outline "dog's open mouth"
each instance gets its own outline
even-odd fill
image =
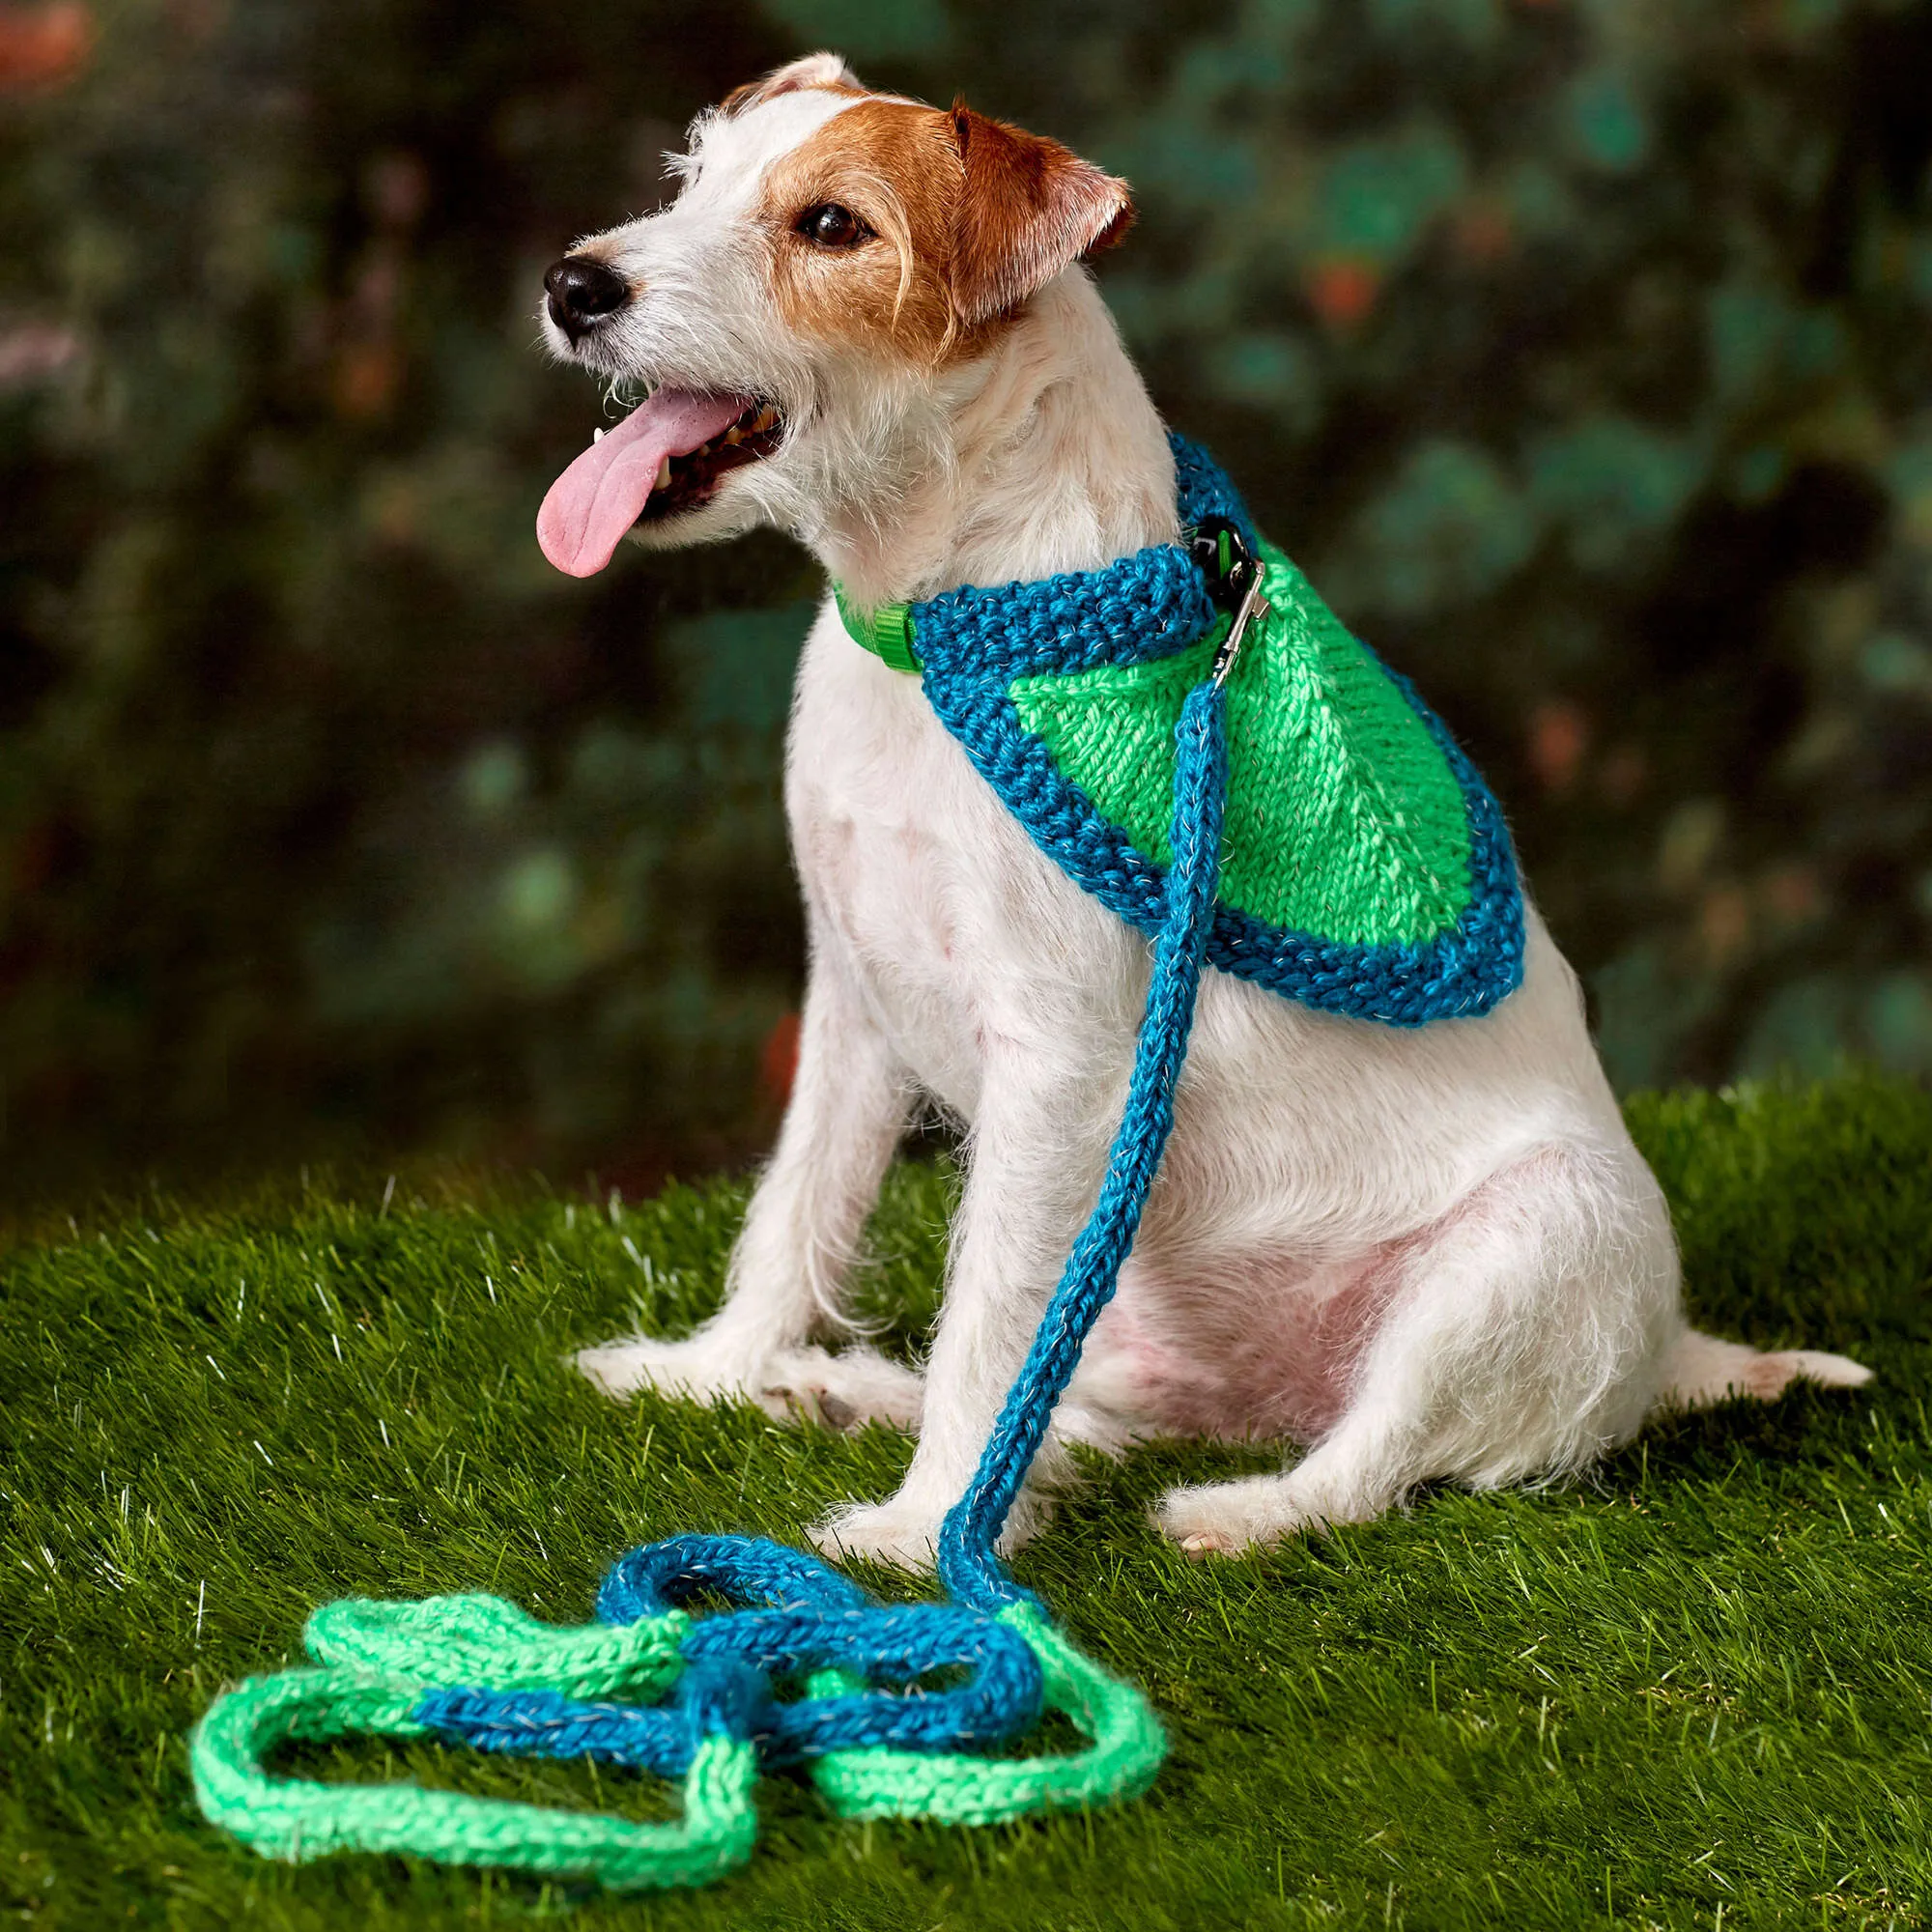
[[[781,439],[782,427],[777,409],[768,403],[753,401],[746,406],[724,432],[688,452],[668,454],[662,461],[638,521],[657,521],[697,507],[713,494],[718,477],[727,470],[769,455]]]
[[[743,394],[693,391],[665,385],[576,459],[551,488],[538,514],[537,531],[545,555],[559,569],[578,577],[592,575],[608,563],[626,531],[639,521],[660,521],[691,511],[709,499],[725,472],[773,453],[782,440],[783,423],[778,411],[765,400]]]

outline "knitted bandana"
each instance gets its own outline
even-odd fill
[[[1485,1012],[1520,983],[1524,920],[1516,862],[1500,810],[1479,774],[1412,688],[1343,627],[1286,555],[1259,538],[1233,485],[1203,449],[1173,436],[1182,525],[1225,518],[1260,556],[1268,614],[1249,628],[1227,683],[1228,786],[1219,893],[1206,955],[1218,967],[1321,1009],[1402,1026]],[[1229,625],[1186,549],[1162,544],[1100,569],[995,589],[968,588],[867,613],[838,599],[849,634],[894,668],[920,675],[936,715],[1037,844],[1080,885],[1147,934],[1157,933],[1165,911],[1177,723],[1186,695],[1207,675]]]

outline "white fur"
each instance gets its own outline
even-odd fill
[[[1631,1436],[1660,1403],[1774,1392],[1794,1375],[1852,1385],[1867,1372],[1834,1354],[1766,1356],[1689,1331],[1680,1309],[1677,1254],[1661,1190],[1631,1142],[1588,1038],[1577,980],[1531,910],[1524,984],[1488,1016],[1406,1031],[1323,1015],[1217,972],[1206,976],[1172,1143],[1136,1247],[1009,1534],[1024,1538],[1078,1438],[1111,1450],[1184,1416],[1225,1435],[1269,1426],[1274,1383],[1325,1376],[1335,1402],[1308,1454],[1283,1474],[1175,1491],[1157,1519],[1191,1552],[1232,1550],[1384,1511],[1430,1478],[1491,1486],[1576,1468]],[[784,787],[811,949],[798,1074],[783,1128],[733,1255],[724,1308],[687,1341],[635,1338],[584,1352],[582,1367],[613,1395],[648,1386],[920,1428],[909,1476],[891,1500],[849,1507],[821,1526],[826,1545],[920,1563],[967,1478],[1101,1178],[1150,975],[1148,944],[1039,853],[932,715],[916,680],[889,670],[847,639],[828,601],[805,642]],[[711,504],[639,534],[654,545],[715,539],[763,521],[791,530],[865,601],[1089,568],[1176,533],[1172,467],[1160,423],[1090,277],[1069,267],[980,362],[936,376],[790,337],[765,291],[766,242],[749,220],[763,168],[847,103],[809,89],[697,126],[692,181],[674,208],[591,242],[645,292],[575,353],[608,377],[754,391],[779,401],[792,429],[778,455],[727,474]],[[931,1095],[971,1130],[943,1310],[923,1380],[864,1349],[827,1354],[810,1338],[839,1325],[844,1278],[899,1132],[918,1094]]]

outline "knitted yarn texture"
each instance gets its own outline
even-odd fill
[[[756,1838],[753,1788],[762,1767],[802,1760],[838,1814],[980,1824],[1136,1796],[1157,1772],[1166,1744],[1146,1698],[1094,1664],[1026,1604],[994,1617],[936,1605],[879,1607],[818,1559],[754,1539],[687,1537],[634,1551],[613,1569],[599,1595],[600,1623],[574,1630],[542,1626],[500,1599],[463,1595],[409,1604],[335,1603],[315,1612],[304,1634],[316,1665],[245,1682],[217,1700],[191,1738],[190,1766],[203,1813],[264,1855],[296,1861],[352,1849],[582,1877],[621,1891],[705,1884],[746,1861]],[[275,1775],[268,1762],[282,1744],[363,1736],[436,1740],[497,1753],[593,1760],[679,1781],[680,1816],[665,1824],[568,1811],[403,1784],[340,1784]],[[1030,1725],[1044,1708],[1064,1714],[1090,1742],[1064,1757],[980,1758],[959,1745],[1001,1742]],[[974,1671],[963,1690],[876,1690],[963,1663]],[[696,1618],[668,1604],[702,1591],[724,1595],[737,1612]],[[795,1703],[778,1701],[771,1677],[827,1662]]]

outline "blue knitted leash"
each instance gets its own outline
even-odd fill
[[[977,1665],[976,1677],[958,1690],[912,1697],[860,1693],[767,1714],[752,1727],[766,1756],[782,1761],[840,1747],[892,1743],[934,1749],[1009,1735],[1037,1715],[1040,1690],[1000,1648],[1007,1632],[989,1619],[1017,1604],[1040,1607],[1009,1576],[994,1548],[1096,1318],[1114,1293],[1172,1128],[1175,1092],[1186,1051],[1216,888],[1226,777],[1224,680],[1258,600],[1258,580],[1232,579],[1240,605],[1211,673],[1187,696],[1177,730],[1178,764],[1167,911],[1157,941],[1127,1095],[1097,1202],[1071,1251],[965,1493],[944,1520],[937,1552],[940,1577],[958,1607],[880,1608],[810,1558],[758,1538],[678,1538],[633,1552],[615,1567],[599,1597],[599,1615],[620,1624],[675,1607],[709,1588],[753,1613],[702,1624],[684,1649],[691,1662],[730,1657],[767,1672],[846,1669],[855,1687],[878,1677],[889,1657],[901,1683],[942,1663]],[[579,1754],[669,1770],[689,1759],[689,1731],[667,1714],[582,1708],[550,1692],[506,1693],[466,1689],[439,1692],[419,1713],[439,1731],[486,1749]]]
[[[1225,680],[1247,623],[1259,607],[1259,575],[1241,584],[1242,601],[1211,674],[1187,696],[1177,730],[1178,759],[1166,916],[1158,937],[1128,1094],[1096,1206],[1079,1235],[965,1493],[944,1520],[938,1548],[939,1575],[956,1601],[992,1611],[1023,1595],[995,1554],[995,1545],[1099,1313],[1115,1293],[1121,1267],[1129,1252],[1173,1123],[1175,1093],[1187,1046],[1215,897],[1226,785]]]
[[[1225,535],[1218,568],[1203,563],[1230,616],[1211,672],[1186,697],[1177,728],[1171,867],[1125,1104],[1095,1206],[1073,1247],[967,1490],[942,1524],[937,1562],[952,1605],[879,1605],[818,1559],[759,1538],[681,1536],[633,1551],[613,1568],[598,1596],[599,1626],[553,1631],[493,1598],[460,1597],[395,1605],[344,1602],[316,1611],[305,1635],[320,1666],[246,1682],[215,1702],[197,1729],[190,1752],[205,1813],[271,1856],[298,1859],[356,1848],[591,1877],[617,1889],[704,1883],[743,1861],[756,1833],[750,1785],[757,1766],[808,1762],[821,1794],[843,1815],[980,1823],[1130,1796],[1147,1786],[1166,1747],[1147,1700],[1082,1656],[1006,1570],[994,1547],[1100,1311],[1114,1293],[1168,1139],[1216,900],[1227,776],[1224,680],[1250,619],[1265,611],[1253,552],[1235,542],[1249,570],[1231,569]],[[596,1760],[684,1779],[683,1819],[659,1827],[394,1785],[341,1786],[273,1776],[267,1762],[282,1740],[356,1734],[431,1735],[486,1751]],[[1064,1756],[985,1758],[961,1748],[1005,1742],[1032,1726],[1045,1704],[1086,1735],[1086,1748]],[[692,1615],[703,1597],[724,1597],[727,1613]],[[964,1680],[928,1689],[934,1671]]]

